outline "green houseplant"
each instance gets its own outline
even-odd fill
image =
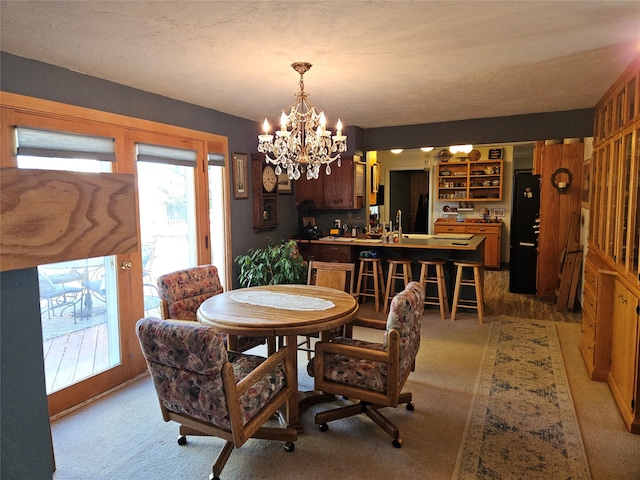
[[[240,273],[238,279],[242,287],[282,284],[305,284],[307,279],[308,265],[298,251],[297,243],[293,240],[283,240],[276,242],[270,242],[265,248],[250,249],[246,254],[237,256],[235,260],[240,265]]]

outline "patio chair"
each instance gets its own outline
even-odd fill
[[[405,383],[415,364],[415,358],[420,346],[421,318],[424,306],[424,288],[420,283],[415,281],[408,284],[406,288],[393,297],[382,344],[338,336],[329,342],[316,342],[313,366],[315,389],[325,393],[339,395],[349,399],[350,404],[339,408],[317,413],[314,422],[319,425],[321,431],[328,431],[327,422],[363,413],[369,417],[388,434],[392,437],[392,444],[399,449],[402,445],[398,427],[378,411],[385,407],[395,407],[399,404],[406,404],[407,410],[413,410],[412,397],[411,392],[402,392]]]
[[[78,303],[81,303],[83,290],[81,287],[70,284],[60,283],[54,283],[48,275],[39,268],[38,273],[39,291],[40,299],[46,301],[46,308],[41,313],[47,312],[49,318],[51,318],[51,314],[56,308],[61,307],[60,316],[68,308],[73,308],[74,323],[76,323],[76,307]]]
[[[286,360],[287,347],[266,358],[226,350],[221,334],[215,329],[192,322],[162,320],[155,318],[143,318],[136,323],[136,333],[157,393],[164,422],[174,421],[180,424],[179,446],[186,444],[186,435],[202,435],[219,437],[226,441],[212,467],[212,479],[217,480],[234,448],[239,448],[250,438],[267,439],[285,441],[285,451],[293,452],[298,433],[295,429],[264,426],[268,420],[274,421],[278,410],[290,396],[296,394],[295,372]]]
[[[160,312],[162,319],[173,319],[197,321],[197,310],[206,299],[223,292],[223,288],[220,282],[217,268],[213,265],[202,265],[165,274],[159,276],[157,282],[160,301]],[[242,352],[263,344],[267,341],[265,337],[238,336],[222,334],[227,344],[227,349]],[[269,344],[269,354],[275,350],[275,341]]]

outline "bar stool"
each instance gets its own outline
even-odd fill
[[[458,307],[477,309],[479,321],[482,325],[484,316],[483,299],[483,263],[476,261],[455,261],[453,262],[457,269],[453,303],[451,317],[451,321],[455,320]],[[475,289],[475,299],[460,299],[460,291],[462,286],[473,286]],[[465,268],[472,269],[472,279],[464,279],[463,276]]]
[[[382,268],[381,258],[360,257],[359,270],[356,292],[360,298],[366,302],[366,297],[373,297],[375,301],[375,306],[376,312],[380,312],[380,299],[385,289]],[[372,279],[373,287],[370,287],[369,277]]]
[[[432,259],[428,260],[418,260],[421,265],[420,282],[425,287],[425,305],[439,305],[441,318],[444,320],[449,313],[449,306],[444,274],[444,266],[447,260],[437,259]],[[428,291],[428,284],[435,284],[437,287],[438,296],[427,295]],[[429,270],[433,266],[434,273],[431,276]]]
[[[409,259],[388,259],[388,271],[384,307],[383,313],[388,313],[388,308],[395,293],[405,288],[412,280],[411,263],[413,262]],[[396,286],[397,280],[403,280],[403,287],[396,291]],[[403,272],[397,273],[397,267],[401,266]]]

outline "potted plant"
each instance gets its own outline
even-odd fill
[[[305,284],[307,279],[308,265],[299,253],[297,243],[293,240],[283,240],[276,242],[271,242],[264,248],[250,249],[246,254],[237,256],[235,260],[240,265],[240,273],[238,279],[242,287],[282,284]]]

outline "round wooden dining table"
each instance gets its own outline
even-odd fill
[[[285,337],[285,346],[288,350],[286,359],[292,366],[297,378],[297,336],[319,333],[322,340],[327,340],[330,331],[348,323],[355,317],[359,307],[354,296],[340,290],[312,285],[286,285],[258,286],[228,291],[211,297],[203,302],[197,312],[199,322],[231,335],[254,336],[273,338]],[[287,402],[287,421],[288,425],[301,431],[299,399],[297,395],[289,398]]]

